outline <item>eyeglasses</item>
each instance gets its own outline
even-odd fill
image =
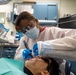
[[[35,20],[34,19],[32,20],[28,23],[26,27],[21,27],[21,32],[24,33],[25,33],[36,25],[33,24],[35,24]]]

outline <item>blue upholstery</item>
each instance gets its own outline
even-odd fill
[[[65,68],[65,75],[70,75],[72,64],[68,61],[66,61]]]

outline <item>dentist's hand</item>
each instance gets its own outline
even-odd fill
[[[22,51],[22,56],[24,60],[31,58],[32,58],[32,50],[24,49],[23,53]]]
[[[39,55],[38,50],[38,44],[36,42],[33,47],[33,50],[34,56],[38,56]]]

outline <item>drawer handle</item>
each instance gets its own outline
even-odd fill
[[[10,56],[7,57],[10,58]]]
[[[5,52],[11,52],[11,53],[15,51],[12,50],[8,51],[10,50],[5,50]]]

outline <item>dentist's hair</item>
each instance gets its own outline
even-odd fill
[[[26,11],[24,11],[20,13],[17,17],[15,21],[15,28],[18,32],[19,28],[17,27],[20,26],[20,22],[23,20],[28,20],[29,21],[35,19],[35,17],[33,15]]]
[[[17,26],[21,26],[20,25],[21,20],[25,20],[23,19],[27,20],[26,19],[30,21],[31,20],[36,18],[33,16],[33,15],[26,11],[22,11],[24,12],[21,12],[18,16],[15,21],[15,25]]]

